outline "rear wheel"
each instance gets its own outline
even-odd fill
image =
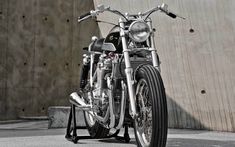
[[[136,91],[136,100],[138,116],[134,124],[135,135],[138,146],[143,147],[166,147],[167,134],[168,122],[167,107],[165,91],[163,83],[160,75],[157,69],[150,65],[141,67],[137,72],[136,77],[137,82]]]
[[[109,129],[108,129],[104,127],[95,120],[93,115],[85,111],[84,112],[84,117],[86,125],[87,128],[89,133],[92,138],[102,138],[107,137],[107,136],[109,133]],[[85,88],[88,83],[89,83],[89,79],[90,69],[89,65],[85,66],[83,66],[82,70],[80,86],[81,89],[87,89]],[[87,92],[84,92],[85,97],[87,97]]]
[[[109,133],[109,129],[108,129],[104,127],[96,121],[95,120],[93,117],[93,115],[88,113],[89,112],[84,112],[84,116],[86,125],[89,133],[92,138],[103,138],[107,137]]]

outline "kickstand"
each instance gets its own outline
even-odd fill
[[[116,136],[115,138],[118,140],[123,141],[127,143],[131,142],[130,141],[130,138],[128,130],[128,126],[126,124],[124,134],[123,138],[122,136]]]

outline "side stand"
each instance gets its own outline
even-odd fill
[[[128,126],[125,126],[124,136],[123,137],[121,136],[116,136],[115,138],[118,140],[123,141],[127,143],[131,142],[130,141],[130,138],[128,130]]]

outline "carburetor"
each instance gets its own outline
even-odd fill
[[[97,87],[96,87],[99,92],[98,93],[99,96],[102,96],[102,91],[105,89],[107,89],[107,83],[105,78],[108,73],[111,73],[112,65],[112,60],[105,54],[101,54],[99,58],[99,62],[97,64]]]

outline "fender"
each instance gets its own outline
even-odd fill
[[[152,63],[150,64],[146,62],[146,63],[141,64],[137,66],[134,70],[133,75],[135,83],[136,83],[136,74],[139,70],[140,68],[146,65],[152,65]]]

